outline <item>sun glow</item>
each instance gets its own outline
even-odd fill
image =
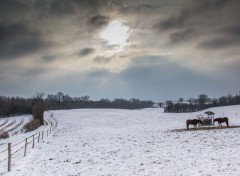
[[[100,32],[100,36],[102,40],[108,44],[106,45],[112,46],[114,51],[117,52],[121,51],[126,44],[130,34],[130,28],[122,23],[118,21],[113,21],[108,25]]]

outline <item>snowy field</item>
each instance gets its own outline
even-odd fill
[[[35,148],[24,158],[16,162],[10,173],[5,173],[2,175],[13,176],[23,176],[27,175],[36,176],[128,176],[137,176],[141,175],[148,176],[182,175],[186,176],[201,175],[205,176],[210,175],[220,176],[233,175],[240,176],[240,128],[214,130],[194,131],[172,132],[173,129],[186,128],[185,121],[194,117],[202,113],[184,113],[180,114],[170,113],[163,113],[162,109],[157,109],[127,110],[105,109],[85,109],[75,110],[53,111],[54,117],[58,119],[58,127],[54,132],[51,137],[47,138]],[[230,125],[240,125],[240,106],[230,106],[228,107],[213,108],[207,109],[216,113],[215,117],[228,116]]]
[[[17,143],[22,140],[40,131],[45,130],[43,129],[47,127],[47,125],[42,126],[36,130],[31,132],[25,133],[26,130],[22,127],[32,119],[32,115],[21,115],[23,116],[18,116],[6,118],[2,118],[0,119],[0,123],[2,123],[7,120],[9,122],[0,128],[0,131],[8,131],[10,137],[6,139],[0,139],[0,150],[5,147],[6,149],[7,144],[10,143]],[[45,120],[48,120],[51,113],[49,112],[45,112]],[[19,125],[16,129],[15,127],[19,124]],[[20,124],[21,121],[23,121],[24,122]],[[11,123],[16,122],[13,124]],[[10,125],[11,124],[13,125]],[[12,129],[14,130],[11,130]],[[9,131],[10,130],[12,131]]]
[[[0,146],[2,146],[10,142],[14,142],[19,139],[16,138],[22,139],[22,135],[24,131],[23,126],[32,119],[32,116],[30,115],[21,115],[23,116],[18,116],[6,118],[1,118],[0,120],[1,128],[0,126],[0,131],[7,131],[9,134],[10,138],[4,140],[0,140]]]
[[[32,120],[32,115],[25,115],[17,116],[6,118],[0,118],[0,133],[5,132],[9,133],[9,138],[5,139],[0,139],[0,175],[2,175],[7,172],[8,154],[8,143],[12,143],[11,152],[12,160],[11,164],[14,168],[18,161],[22,160],[24,153],[25,142],[26,138],[27,138],[28,143],[26,153],[28,154],[31,149],[32,151],[33,141],[33,134],[37,145],[41,140],[42,142],[42,132],[46,132],[44,136],[47,137],[46,133],[50,133],[49,129],[52,128],[51,124],[55,124],[55,120],[51,117],[52,113],[50,112],[45,112],[44,117],[45,115],[45,125],[44,125],[40,127],[36,130],[29,132],[26,133],[26,130],[22,127],[31,120]],[[41,134],[41,137],[38,141],[39,133]]]

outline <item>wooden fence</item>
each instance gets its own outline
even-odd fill
[[[30,149],[35,147],[35,145],[36,145],[46,137],[47,137],[54,131],[58,124],[58,122],[51,114],[51,120],[47,119],[45,122],[47,126],[45,127],[40,131],[34,134],[15,144],[9,143],[8,142],[8,146],[5,150],[1,151],[0,152],[0,168],[2,163],[7,162],[7,168],[9,173],[11,171],[12,161],[13,157],[18,153],[19,155],[21,150],[22,151],[23,150],[22,156],[24,157],[27,155],[27,151],[31,150]],[[5,157],[2,161],[1,159],[4,155],[5,153]]]

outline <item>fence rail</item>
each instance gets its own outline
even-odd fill
[[[37,142],[38,143],[45,138],[43,137],[48,137],[55,129],[57,127],[58,123],[57,119],[53,117],[53,114],[51,114],[51,117],[49,117],[53,120],[51,121],[47,118],[45,121],[46,126],[40,131],[37,132],[21,141],[14,144],[10,143],[8,143],[8,147],[0,152],[0,167],[3,162],[7,161],[7,165],[8,171],[9,173],[11,170],[11,168],[13,156],[14,156],[22,150],[23,150],[23,156],[24,158],[27,154],[27,151],[31,149],[29,148],[34,148]],[[5,153],[5,157],[3,157],[4,155]],[[32,144],[31,145],[31,146],[28,145]]]

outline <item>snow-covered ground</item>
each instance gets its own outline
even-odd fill
[[[7,121],[9,122],[2,127],[0,127],[0,131],[1,129],[5,129],[2,131],[7,131],[11,129],[16,126],[16,125],[20,123],[21,120],[23,120],[23,123],[17,128],[9,132],[10,137],[6,139],[0,139],[0,151],[4,146],[6,149],[7,143],[10,143],[14,144],[19,142],[20,141],[21,141],[27,137],[28,137],[40,131],[45,130],[43,129],[47,127],[47,125],[42,126],[36,130],[31,132],[25,133],[25,131],[23,128],[24,125],[32,119],[32,115],[20,115],[22,116],[17,116],[13,117],[5,118],[0,119],[0,123],[2,124],[5,120],[9,120]],[[49,120],[50,118],[51,113],[49,112],[45,112],[44,117],[45,115],[45,120]],[[8,127],[7,126],[13,122],[14,121],[16,122],[12,125]],[[1,161],[1,157],[0,159]]]
[[[53,111],[54,117],[58,119],[58,127],[54,132],[51,137],[47,138],[35,148],[29,152],[27,156],[16,162],[10,173],[4,173],[4,175],[11,176],[23,176],[27,175],[36,176],[98,176],[102,175],[107,176],[135,176],[143,175],[147,176],[176,175],[217,175],[240,175],[240,128],[223,129],[217,130],[192,131],[172,132],[173,129],[186,128],[185,121],[195,117],[201,112],[176,114],[174,113],[163,113],[162,109],[157,108],[155,109],[129,110],[103,109],[89,109],[71,110]],[[240,125],[240,105],[207,109],[216,113],[215,117],[228,116],[230,125]]]
[[[0,131],[8,131],[10,138],[4,140],[0,140],[0,146],[1,146],[10,142],[16,142],[16,141],[18,137],[21,141],[23,132],[24,131],[23,126],[32,119],[32,116],[30,115],[21,115],[23,116],[18,116],[6,118],[1,118],[0,120],[0,124],[4,124],[0,127]],[[3,123],[7,121],[7,123],[6,124]],[[15,127],[18,125],[18,126],[16,129]],[[22,124],[21,122],[22,120]]]
[[[9,138],[5,139],[0,139],[0,175],[2,175],[6,172],[7,168],[8,156],[8,143],[12,144],[11,150],[12,160],[12,167],[15,167],[16,163],[22,159],[24,154],[25,139],[28,138],[27,141],[28,143],[26,152],[29,153],[29,152],[33,146],[33,136],[34,134],[35,143],[34,141],[34,146],[39,143],[42,139],[42,132],[45,132],[44,137],[48,136],[49,133],[50,135],[50,126],[52,131],[51,123],[49,122],[55,122],[53,118],[51,117],[52,113],[50,112],[45,112],[44,117],[45,115],[45,125],[42,126],[38,128],[38,129],[31,132],[26,132],[26,130],[22,127],[32,119],[32,115],[24,115],[5,118],[0,119],[0,132],[6,132],[9,134]],[[41,138],[39,138],[39,133],[40,135]]]

